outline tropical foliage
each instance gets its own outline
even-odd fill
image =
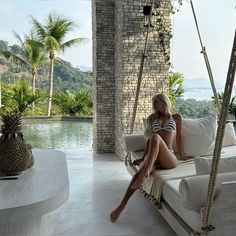
[[[31,71],[32,79],[32,91],[33,95],[35,95],[36,87],[36,74],[38,70],[46,61],[47,60],[45,51],[43,47],[38,43],[34,37],[33,33],[30,34],[30,36],[25,34],[25,36],[24,40],[15,32],[14,31],[15,36],[18,40],[20,44],[21,48],[22,49],[15,52],[11,49],[11,48],[3,52],[3,55],[14,63],[20,65],[24,65],[29,67]],[[32,104],[32,110],[34,110],[34,104]]]
[[[90,93],[87,91],[82,91],[78,93],[75,94],[68,91],[66,93],[57,93],[53,98],[53,103],[58,106],[62,113],[64,114],[68,114],[72,116],[79,115],[91,115],[92,107],[92,99]]]
[[[168,81],[168,93],[171,103],[172,112],[175,108],[176,102],[177,99],[182,97],[184,93],[183,82],[184,82],[184,78],[183,74],[176,72],[172,72],[169,74]]]
[[[185,118],[202,118],[214,115],[218,114],[217,113],[217,109],[216,109],[211,101],[205,101],[207,100],[201,101],[200,101],[193,99],[185,99],[187,100],[182,99],[178,99],[176,102],[176,110]]]
[[[236,117],[236,105],[235,101],[236,97],[234,95],[231,99],[229,106],[229,114],[234,115],[232,116]],[[218,92],[218,100],[220,104],[221,105],[223,101],[224,93],[225,92]],[[217,108],[216,100],[214,96],[212,97],[212,101],[215,107]]]
[[[49,55],[50,62],[49,77],[49,89],[48,104],[47,115],[50,116],[51,114],[51,108],[53,89],[54,69],[55,57],[55,53],[59,51],[63,52],[68,48],[76,44],[80,43],[85,40],[81,38],[76,38],[65,41],[65,39],[69,32],[73,30],[75,26],[76,26],[74,22],[64,17],[57,15],[49,14],[45,24],[39,22],[36,18],[32,17],[32,26],[35,34],[38,40]]]
[[[32,104],[35,103],[35,115],[45,115],[47,104],[46,97],[46,93],[37,90],[33,96],[32,94],[32,90],[28,83],[24,81],[18,81],[16,85],[11,85],[3,84],[1,94],[1,114],[8,112],[14,111],[18,111],[24,115],[32,115]],[[92,115],[92,100],[90,92],[88,90],[84,90],[77,93],[72,93],[68,91],[65,93],[59,92],[54,94],[53,97],[54,106],[52,110],[53,115],[86,115]]]
[[[3,87],[2,94],[2,110],[5,111],[16,111],[22,114],[26,112],[28,110],[32,108],[32,104],[42,98],[42,94],[38,92],[36,92],[33,96],[32,91],[27,83],[23,81],[19,81],[16,86],[9,87]]]

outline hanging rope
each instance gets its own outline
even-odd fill
[[[145,41],[144,49],[142,55],[139,72],[138,75],[138,81],[136,90],[135,101],[133,109],[131,124],[130,129],[130,134],[133,134],[135,121],[137,109],[139,97],[140,90],[142,78],[145,61],[145,60],[147,57],[146,53],[148,44],[150,28],[151,28],[151,20],[153,12],[154,6],[154,0],[152,0],[151,9],[149,17],[148,25],[147,27]]]
[[[210,217],[212,209],[214,195],[216,182],[221,151],[224,134],[225,126],[227,118],[230,101],[231,96],[233,87],[236,69],[236,30],[235,33],[233,45],[230,62],[227,77],[224,93],[223,99],[218,126],[216,139],[215,144],[210,175],[208,187],[207,200],[206,205],[204,211],[203,221],[203,225],[202,230],[203,230],[207,233],[208,231],[215,230],[213,226],[209,224],[210,220]]]
[[[215,85],[213,76],[210,64],[206,50],[205,46],[203,44],[199,28],[195,12],[192,0],[190,0],[192,10],[196,27],[202,51],[201,52],[203,55],[204,59],[207,69],[211,85],[213,93],[216,103],[218,110],[219,113],[220,111],[220,105],[217,92]]]
[[[174,67],[174,42],[175,26],[175,14],[172,14],[172,32],[171,45],[172,43],[171,48],[171,69],[175,68]],[[175,10],[175,0],[172,0],[172,5]]]

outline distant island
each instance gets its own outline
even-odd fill
[[[195,78],[191,79],[185,79],[184,82],[184,90],[185,90],[183,98],[186,99],[206,100],[212,100],[212,98],[213,94],[211,85],[209,79],[203,78]],[[224,91],[224,84],[217,81],[215,81],[216,88],[217,92],[220,92]],[[235,96],[236,94],[236,86],[233,91],[232,96]]]
[[[199,77],[197,78],[189,79],[185,79],[184,82],[184,88],[185,90],[202,89],[211,89],[211,85],[209,79]],[[224,87],[225,86],[221,83],[217,81],[215,81],[216,88],[220,90],[222,90]]]

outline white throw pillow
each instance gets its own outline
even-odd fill
[[[211,166],[212,162],[212,158],[202,157],[196,157],[194,158],[195,164],[196,174],[199,175],[205,175],[210,174]],[[218,173],[236,172],[236,156],[231,156],[233,157],[229,157],[221,158],[219,164],[219,168]]]
[[[213,153],[216,134],[217,119],[216,115],[212,117],[203,118],[195,119],[183,119],[182,126],[182,131],[184,150],[185,155],[190,156],[198,156],[209,155]]]
[[[224,136],[223,141],[223,146],[229,146],[236,145],[236,141],[235,132],[234,128],[233,123],[230,122],[226,124]]]

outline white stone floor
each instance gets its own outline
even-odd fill
[[[155,236],[172,236],[176,235],[149,201],[144,198],[139,192],[135,193],[124,212],[116,223],[112,224],[109,219],[109,213],[120,201],[127,187],[130,180],[130,176],[127,172],[124,163],[119,161],[113,154],[107,154],[101,155],[93,154],[92,150],[84,149],[68,149],[63,151],[67,154],[70,183],[70,198],[62,207],[47,215],[46,219],[44,236]]]

